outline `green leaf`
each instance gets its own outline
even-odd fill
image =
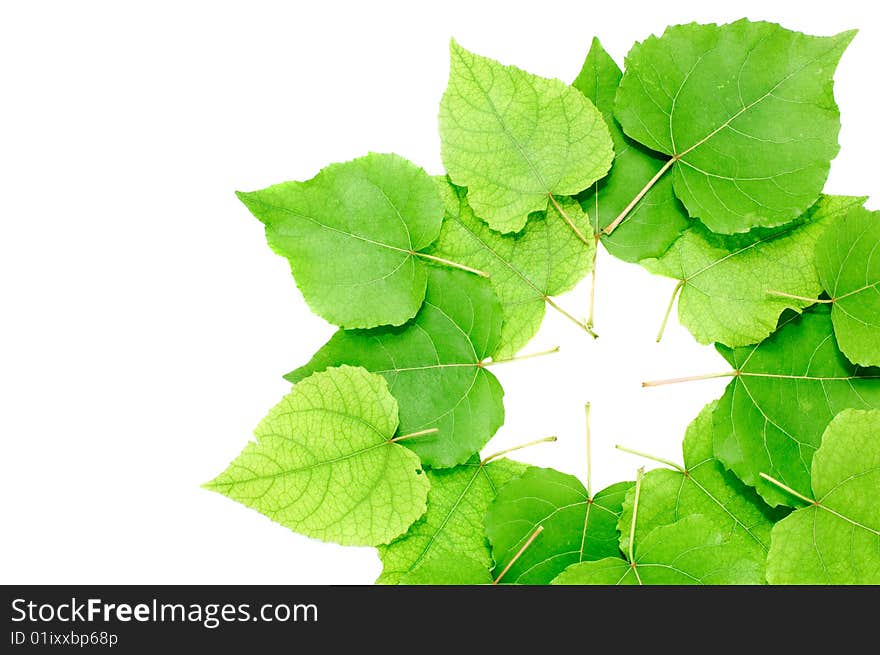
[[[559,80],[539,77],[469,52],[452,40],[449,84],[440,104],[440,131],[443,162],[453,182],[468,189],[468,198],[475,212],[494,229],[503,232],[517,232],[525,226],[529,212],[547,209],[550,196],[569,196],[578,193],[606,174],[613,156],[611,140],[600,112],[579,92]]]
[[[745,483],[755,487],[770,505],[792,505],[793,498],[759,477],[761,472],[771,475],[803,494],[810,493],[810,462],[820,443],[823,430],[837,413],[847,408],[864,409],[880,408],[880,378],[876,369],[861,369],[847,361],[835,344],[828,306],[819,305],[783,322],[776,333],[759,345],[734,349],[719,346],[718,350],[739,373],[729,384],[713,415],[714,454]]]
[[[539,526],[545,529],[514,563],[503,579],[503,583],[546,584],[572,563],[619,555],[617,524],[625,494],[633,484],[629,482],[615,484],[599,492],[591,499],[582,483],[575,477],[550,469],[531,467],[521,476],[503,487],[489,507],[485,519],[486,533],[490,542],[497,572],[502,570]]]
[[[610,173],[577,197],[583,208],[590,215],[595,235],[612,223],[627,205],[663,166],[667,160],[625,136],[613,115],[615,97],[622,74],[618,66],[595,37],[580,73],[573,83],[603,114],[613,142],[614,160]],[[611,254],[625,261],[634,262],[662,255],[690,222],[686,212],[674,193],[671,176],[664,176],[647,193],[628,214],[611,235],[602,234],[602,242]]]
[[[757,343],[773,332],[780,316],[786,309],[802,309],[814,302],[822,290],[815,264],[815,249],[825,230],[863,202],[864,198],[824,196],[798,221],[777,229],[757,229],[747,234],[727,237],[711,233],[698,223],[683,233],[662,258],[641,262],[649,271],[680,280],[681,293],[678,305],[679,320],[700,343],[718,342],[733,347]]]
[[[448,553],[436,556],[430,555],[411,571],[401,577],[399,584],[406,585],[488,585],[494,582],[489,567],[465,555]]]
[[[243,203],[265,225],[267,240],[274,251],[289,260],[293,275],[306,301],[314,312],[334,324],[348,328],[368,328],[380,325],[400,325],[415,315],[424,300],[426,280],[425,266],[418,256],[438,236],[443,216],[443,204],[430,177],[420,168],[397,155],[373,153],[349,162],[329,165],[309,181],[281,183],[259,191],[237,194]]]
[[[644,475],[641,486],[636,531],[646,534],[656,527],[671,524],[685,517],[699,514],[725,535],[737,535],[743,539],[743,547],[753,549],[756,560],[763,561],[770,545],[770,532],[773,525],[781,516],[779,510],[773,510],[764,503],[754,490],[744,485],[714,457],[712,417],[717,405],[716,400],[705,407],[687,429],[683,445],[684,467],[675,470],[661,469],[652,470]],[[627,550],[631,531],[633,502],[630,493],[624,503],[619,525],[621,549]]]
[[[812,474],[813,504],[797,510],[774,527],[767,565],[767,579],[772,584],[880,584],[880,506],[877,502],[877,493],[880,486],[880,411],[846,410],[837,415],[826,428],[821,445],[812,459]]]
[[[504,317],[500,341],[493,355],[499,358],[511,358],[534,336],[541,324],[547,303],[570,318],[550,297],[572,289],[591,269],[595,245],[592,241],[586,246],[580,241],[553,206],[544,213],[533,214],[522,231],[514,235],[504,235],[492,230],[472,212],[463,189],[456,187],[443,178],[438,178],[439,187],[446,204],[446,215],[439,238],[429,252],[485,271],[501,303]],[[559,204],[579,228],[589,233],[587,218],[574,200],[562,199]]]
[[[755,557],[739,538],[729,536],[717,528],[712,521],[700,515],[691,515],[669,525],[657,527],[636,541],[633,564],[621,558],[609,558],[575,564],[569,567],[553,580],[551,584],[584,585],[688,585],[699,584],[708,585],[741,584],[755,585],[763,583],[763,560]]]
[[[817,246],[817,266],[822,285],[833,301],[831,316],[838,345],[851,362],[865,366],[880,366],[880,281],[880,212],[871,212],[859,207],[853,209],[841,220],[830,226]]]
[[[492,562],[483,527],[483,518],[498,489],[522,473],[526,469],[525,465],[507,459],[483,463],[475,458],[466,464],[454,468],[426,472],[431,486],[427,501],[427,512],[405,534],[389,544],[378,549],[384,569],[377,583],[394,584],[407,580],[406,584],[457,584],[463,572],[457,565],[459,558],[464,557],[483,568],[491,583],[490,571]],[[430,561],[426,568],[418,572],[417,583],[410,577]],[[473,570],[473,566],[468,562],[463,571]]]
[[[361,368],[343,366],[315,374],[294,386],[293,390],[272,409],[255,430],[256,441],[249,443],[227,469],[205,486],[262,513],[282,525],[308,536],[347,545],[376,545],[388,542],[404,532],[425,512],[429,484],[416,454],[391,440],[397,427],[397,405],[384,379]]]
[[[815,202],[826,180],[831,159],[838,153],[839,112],[834,100],[832,77],[840,57],[856,32],[850,31],[831,37],[817,37],[791,31],[772,23],[741,20],[727,25],[691,24],[669,27],[660,38],[652,36],[631,48],[616,100],[615,113],[627,135],[648,147],[670,157],[675,192],[692,216],[700,218],[712,231],[724,233],[742,232],[758,226],[773,227],[794,220]]]
[[[338,332],[315,355],[309,363],[284,377],[295,383],[316,371],[341,364],[357,365],[384,376],[400,407],[400,431],[407,434],[435,427],[439,432],[401,442],[419,455],[426,466],[447,467],[465,462],[485,444],[504,421],[503,390],[494,375],[482,366],[482,362],[496,349],[501,332],[502,314],[500,305],[488,281],[461,271],[429,267],[425,304],[413,320],[400,327]]]

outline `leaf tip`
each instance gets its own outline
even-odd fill
[[[836,35],[833,38],[839,41],[845,47],[849,45],[858,33],[860,31],[856,28],[844,31]]]
[[[604,53],[604,48],[601,43],[597,36],[593,36],[590,43],[590,46],[587,57],[594,56]]]
[[[253,212],[252,206],[253,207],[257,198],[257,192],[253,191],[234,191],[235,195],[239,201],[247,207],[247,208]]]
[[[210,491],[217,491],[218,489],[217,478],[212,479],[212,480],[205,482],[200,485],[200,488]]]

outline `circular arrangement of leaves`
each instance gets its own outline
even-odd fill
[[[479,56],[452,42],[449,82],[439,110],[445,176],[433,178],[399,155],[375,154],[327,167],[309,181],[284,183],[238,196],[264,226],[271,249],[289,260],[295,281],[312,311],[341,328],[309,361],[286,376],[295,386],[256,428],[256,439],[207,486],[305,535],[342,544],[377,546],[384,568],[378,582],[394,584],[702,584],[880,583],[880,368],[880,282],[880,219],[860,198],[822,195],[840,125],[831,76],[854,33],[813,37],[769,23],[741,20],[727,25],[678,25],[632,46],[623,73],[595,39],[572,86]],[[503,391],[490,365],[514,358],[538,330],[548,305],[591,334],[591,320],[580,321],[552,300],[591,273],[599,241],[614,256],[678,281],[669,306],[700,343],[714,343],[731,367],[725,395],[705,407],[685,432],[682,464],[652,458],[665,466],[596,492],[573,476],[479,452],[504,421]]]

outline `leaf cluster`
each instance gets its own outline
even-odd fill
[[[880,583],[880,311],[880,216],[864,208],[865,198],[823,194],[841,123],[833,91],[833,73],[854,31],[827,37],[804,35],[771,23],[742,20],[733,23],[676,25],[631,47],[623,71],[595,38],[574,84],[530,74],[451,44],[449,82],[440,104],[439,126],[445,175],[434,177],[398,155],[376,153],[326,167],[310,180],[288,182],[237,195],[264,227],[270,248],[287,259],[297,286],[313,311],[340,329],[312,358],[285,376],[294,386],[260,423],[252,440],[224,472],[205,485],[301,534],[335,543],[378,547],[384,584],[715,584]],[[613,256],[677,280],[667,316],[678,299],[678,318],[699,343],[713,343],[730,367],[728,388],[693,420],[684,437],[682,464],[654,458],[665,466],[596,492],[572,475],[520,463],[480,452],[504,422],[503,388],[490,369],[497,362],[513,360],[538,330],[548,306],[594,337],[592,297],[586,321],[553,300],[592,273],[599,243]]]

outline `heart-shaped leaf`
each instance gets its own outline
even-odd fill
[[[578,91],[559,80],[540,77],[470,52],[453,41],[450,47],[450,78],[440,108],[441,155],[447,171],[454,184],[468,188],[468,199],[475,212],[494,229],[503,232],[517,232],[523,228],[531,211],[546,210],[552,198],[573,195],[585,189],[607,173],[613,156],[611,139],[600,112]]]
[[[668,27],[661,37],[652,36],[633,47],[625,59],[626,69],[616,99],[615,114],[628,136],[669,158],[661,171],[671,167],[675,192],[692,216],[701,219],[712,231],[730,234],[760,227],[778,226],[795,219],[817,200],[824,184],[831,160],[838,153],[839,112],[833,96],[833,73],[842,54],[856,32],[850,31],[831,37],[818,37],[790,31],[776,24],[743,20],[728,24],[691,24]]]
[[[249,443],[228,468],[205,486],[262,513],[286,527],[311,537],[347,545],[375,545],[389,542],[402,533],[425,512],[429,484],[416,454],[393,441],[397,425],[397,405],[384,378],[360,368],[344,366],[316,373],[294,386],[293,390],[274,407],[255,430],[256,441]]]
[[[243,203],[265,225],[268,242],[274,251],[288,259],[297,285],[312,310],[330,322],[345,328],[368,328],[380,325],[400,325],[415,315],[424,299],[426,280],[425,266],[418,253],[429,246],[439,234],[443,215],[443,204],[430,177],[420,168],[396,155],[374,153],[349,162],[330,165],[306,182],[284,182],[259,191],[237,194]]]

